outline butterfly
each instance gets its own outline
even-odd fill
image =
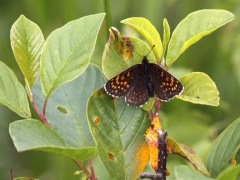
[[[117,98],[121,97],[125,97],[125,100],[128,105],[135,105],[140,107],[148,101],[152,97],[154,97],[154,92],[158,98],[162,101],[168,101],[174,98],[174,96],[180,95],[183,91],[184,87],[176,78],[158,65],[153,63],[149,63],[147,56],[143,56],[142,64],[137,64],[131,67],[117,75],[104,84],[104,88],[107,94]]]

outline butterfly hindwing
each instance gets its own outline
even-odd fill
[[[155,92],[158,98],[162,101],[167,101],[171,100],[174,96],[181,94],[182,90],[183,92],[183,87],[181,83],[173,76],[165,70],[159,66],[155,64],[151,63],[149,63],[149,65],[151,73],[152,81],[154,85]]]
[[[136,80],[140,71],[141,71],[141,64],[136,64],[138,65],[135,65],[122,72],[108,81],[104,86],[106,92],[110,95],[114,97],[122,97],[127,95],[132,87],[132,86]]]
[[[148,101],[150,97],[147,90],[147,85],[146,87],[147,81],[145,75],[141,71],[136,78],[136,80],[129,91],[130,92],[126,95],[125,100],[126,101],[128,105],[133,105],[140,106],[144,104]]]

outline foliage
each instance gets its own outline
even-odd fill
[[[35,24],[23,16],[16,21],[11,30],[11,43],[14,54],[25,78],[27,94],[35,110],[45,125],[32,118],[27,99],[26,93],[12,71],[2,61],[0,68],[0,77],[2,84],[0,102],[25,119],[10,124],[10,133],[17,151],[36,150],[46,151],[64,155],[76,161],[83,161],[89,159],[97,153],[113,179],[136,179],[148,162],[148,149],[143,135],[149,124],[146,110],[152,110],[154,102],[153,100],[142,108],[128,107],[123,99],[114,99],[107,95],[102,88],[105,80],[99,68],[89,63],[96,42],[96,38],[103,19],[104,13],[87,16],[71,22],[56,30],[44,41],[40,28]],[[170,29],[166,18],[164,24],[163,44],[159,34],[151,23],[143,18],[129,18],[121,22],[134,28],[147,40],[149,47],[141,39],[122,37],[116,29],[110,29],[110,38],[105,47],[102,69],[104,75],[108,78],[112,77],[128,67],[140,62],[141,58],[136,52],[146,55],[154,44],[158,46],[148,56],[151,62],[158,62],[163,59],[170,35]],[[170,67],[185,50],[191,45],[233,19],[234,17],[231,13],[221,10],[202,10],[189,14],[177,27],[170,39],[167,53],[166,64]],[[229,158],[234,158],[236,152],[239,147],[239,134],[235,127],[240,124],[238,119],[233,124],[229,126],[217,140],[209,154],[207,161],[207,167],[213,179],[219,176],[226,168]],[[211,78],[204,73],[194,72],[186,75],[179,79],[185,87],[184,93],[177,98],[197,104],[216,106],[219,104],[219,93],[215,84]],[[175,171],[176,178],[188,178],[200,176],[204,179],[210,179],[184,167],[177,167]],[[220,154],[218,146],[221,142],[225,145],[232,136],[237,143],[224,154]],[[228,175],[230,170],[237,175],[238,166],[222,173],[220,178]],[[125,42],[132,43],[134,51],[125,46]],[[14,94],[18,95],[9,102],[9,97]],[[220,156],[225,160],[220,162],[216,159]],[[193,155],[188,152],[184,152],[187,157]],[[36,78],[40,72],[40,81]],[[197,21],[203,17],[205,21]],[[197,159],[190,163],[195,164]],[[186,35],[185,29],[189,29]],[[171,143],[167,144],[171,147]],[[89,123],[90,131],[87,122]]]

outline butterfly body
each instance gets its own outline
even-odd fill
[[[174,77],[172,75],[156,64],[149,62],[146,56],[144,56],[141,64],[137,64],[133,66],[122,72],[108,81],[104,86],[106,92],[110,95],[114,97],[125,97],[125,101],[126,101],[128,105],[132,105],[141,106],[147,102],[149,98],[154,97],[154,92],[159,100],[164,101],[168,101],[174,97],[174,96],[178,95],[183,91],[183,87],[181,83]]]

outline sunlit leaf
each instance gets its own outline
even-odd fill
[[[113,77],[132,66],[136,64],[141,64],[142,62],[143,57],[141,57],[142,54],[142,56],[149,54],[147,57],[149,61],[149,62],[156,63],[156,60],[152,52],[150,52],[150,47],[145,43],[139,39],[137,38],[122,37],[116,28],[111,28],[110,31],[110,36],[108,41],[105,46],[105,51],[104,49],[102,68],[103,72],[107,79],[113,78]],[[155,98],[151,98],[142,108],[146,110],[151,110],[155,101]],[[136,53],[137,52],[140,52],[140,55]],[[132,50],[134,49],[136,52]]]
[[[219,93],[217,89],[216,85],[209,76],[203,73],[199,72],[194,72],[188,74],[178,80],[183,84],[184,88],[184,92],[179,96],[175,96],[177,98],[197,104],[201,104],[214,106],[218,106],[219,104]]]
[[[128,25],[132,27],[138,31],[146,40],[150,46],[151,47],[153,47],[154,44],[155,46],[153,49],[155,55],[157,60],[161,60],[160,59],[162,56],[163,51],[163,47],[160,36],[156,29],[147,19],[138,17],[133,17],[135,18],[129,18],[121,21],[121,23],[123,23]]]
[[[23,86],[22,85],[17,79],[17,78],[11,69],[7,67],[4,63],[0,61],[0,104],[2,104],[6,106],[17,114],[22,117],[27,118],[31,117],[31,113],[29,107],[27,96]]]
[[[206,10],[201,10],[191,13],[184,19],[179,23],[173,32],[172,36],[169,43],[166,61],[167,66],[171,66],[174,61],[190,46],[198,41],[203,37],[211,33],[227,23],[233,20],[235,16],[231,13],[227,11],[223,10],[217,10],[207,9],[209,10],[204,9]]]
[[[167,145],[169,150],[171,154],[175,154],[179,155],[183,157],[191,163],[195,168],[197,170],[203,174],[207,176],[211,176],[210,175],[201,159],[192,149],[182,144],[178,143],[172,139],[168,138],[167,139]]]
[[[41,83],[43,94],[47,100],[51,93],[55,90],[61,85],[74,79],[84,72],[88,65],[95,46],[97,36],[102,22],[105,14],[101,12],[101,14],[86,16],[68,23],[62,27],[52,32],[48,38],[47,37],[46,43],[43,49],[43,53],[41,59],[40,69]]]
[[[149,155],[147,143],[144,136],[145,132],[147,128],[150,124],[146,111],[132,106],[127,106],[123,99],[113,99],[111,96],[107,95],[103,89],[101,89],[94,92],[90,98],[88,102],[87,111],[87,116],[91,131],[94,137],[95,142],[97,146],[98,154],[101,160],[105,166],[110,176],[114,179],[136,179],[140,174],[148,162],[149,160]]]
[[[205,176],[201,174],[196,171],[191,170],[188,166],[180,165],[182,166],[179,166],[175,167],[174,172],[175,180],[184,180],[182,179],[187,180],[212,180],[214,179]]]
[[[66,146],[73,147],[84,147],[95,146],[92,136],[90,132],[89,127],[87,120],[86,113],[86,109],[87,101],[92,92],[102,87],[105,82],[105,80],[99,68],[94,65],[90,64],[85,72],[80,76],[74,80],[61,86],[54,92],[53,92],[48,101],[46,112],[47,119],[49,123],[55,132],[61,137],[64,142]],[[42,97],[40,85],[39,81],[37,81],[33,88],[33,92],[37,105],[42,113],[43,102],[44,104],[44,98]]]
[[[224,169],[231,166],[230,159],[233,158],[234,160],[235,155],[238,150],[240,146],[240,130],[239,132],[240,126],[240,118],[236,120],[227,127],[218,137],[214,142],[206,160],[206,166],[212,177],[216,178]]]
[[[42,50],[44,43],[44,38],[40,28],[39,28],[37,24],[34,23],[28,19],[23,15],[21,15],[18,19],[13,25],[10,32],[10,36],[12,49],[16,60],[24,76],[27,80],[30,87],[32,87],[34,84],[37,78],[39,72],[40,64],[40,58],[42,51]]]
[[[51,129],[38,120],[28,119],[26,120],[22,120],[16,121],[10,124],[9,131],[14,144],[18,152],[20,152],[30,150],[37,150],[50,152],[63,155],[68,157],[79,161],[83,161],[88,159],[96,154],[96,148],[94,147],[80,148],[71,147],[67,147],[63,141],[60,136],[59,136]]]
[[[231,167],[226,170],[222,173],[220,175],[217,179],[218,180],[236,180],[237,177],[240,173],[240,165],[238,165],[234,167]]]
[[[167,20],[164,18],[163,25],[164,30],[163,35],[163,55],[162,55],[163,57],[167,48],[168,43],[170,38],[170,32],[171,34],[170,29],[170,27]]]

